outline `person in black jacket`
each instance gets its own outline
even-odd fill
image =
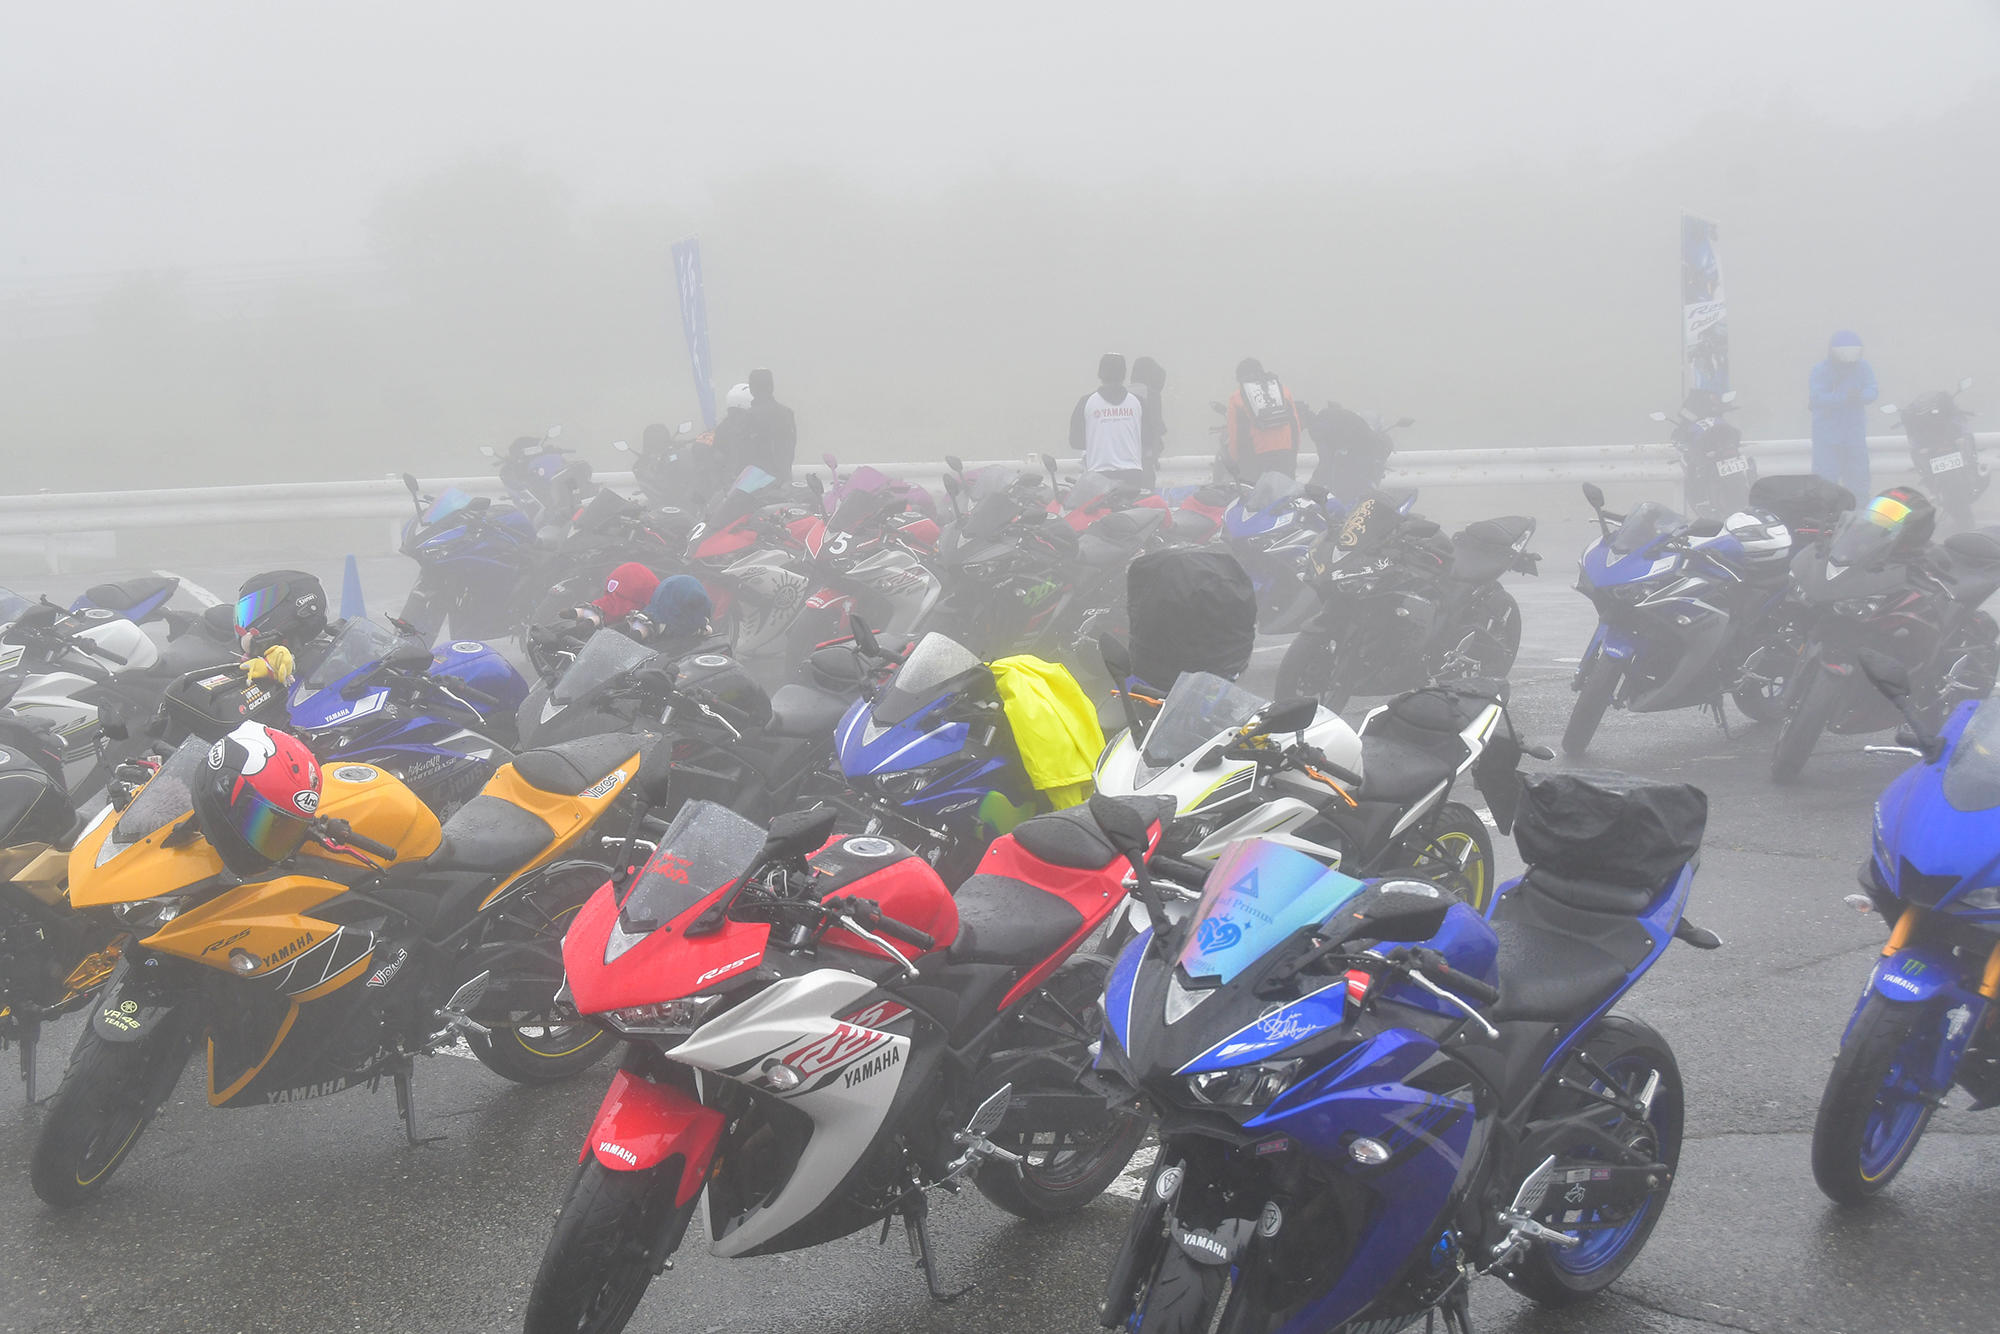
[[[1136,359],[1130,370],[1131,391],[1142,401],[1142,469],[1145,487],[1156,489],[1158,462],[1164,452],[1165,428],[1163,398],[1166,376],[1163,368],[1153,358],[1142,356]]]
[[[755,462],[782,483],[790,483],[797,445],[795,417],[792,410],[778,402],[773,395],[773,374],[767,367],[750,371],[747,382],[751,397],[749,412],[751,430],[750,435],[755,456],[746,461]]]

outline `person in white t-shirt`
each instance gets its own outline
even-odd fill
[[[1145,475],[1143,443],[1145,420],[1144,402],[1125,387],[1126,363],[1122,355],[1107,352],[1099,361],[1099,387],[1079,400],[1071,421],[1071,447],[1082,452],[1085,471],[1104,473],[1115,480],[1144,485]]]

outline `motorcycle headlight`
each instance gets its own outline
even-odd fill
[[[1257,1108],[1267,1105],[1289,1087],[1302,1063],[1299,1058],[1283,1062],[1264,1063],[1189,1076],[1187,1082],[1190,1092],[1199,1101],[1210,1105]]]
[[[1887,602],[1887,595],[1864,596],[1837,601],[1831,606],[1836,615],[1864,618],[1877,614]]]
[[[1952,902],[1949,906],[1974,911],[1991,911],[2000,908],[2000,886],[1988,886],[1972,890]]]
[[[915,767],[889,774],[878,775],[873,778],[874,785],[883,795],[895,798],[905,798],[921,792],[940,776],[955,765],[955,761],[945,761]]]
[[[192,902],[193,895],[165,895],[164,896],[116,905],[111,911],[121,922],[147,932],[157,929],[175,918]]]
[[[613,1027],[626,1034],[655,1036],[685,1036],[693,1031],[722,1000],[719,995],[702,995],[681,998],[654,1004],[635,1006],[608,1012],[601,1017]]]

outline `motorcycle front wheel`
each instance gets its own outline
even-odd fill
[[[94,1197],[129,1156],[165,1095],[155,1096],[163,1082],[169,1092],[190,1049],[171,1023],[145,1040],[128,1043],[107,1042],[86,1022],[57,1092],[52,1098],[30,1161],[30,1183],[37,1196],[55,1207],[72,1207]],[[173,1061],[173,1071],[166,1071],[160,1063]]]
[[[1786,718],[1773,751],[1771,775],[1774,782],[1787,782],[1797,778],[1840,703],[1844,682],[1817,669],[1817,661],[1801,665],[1800,671],[1813,673],[1801,690],[1798,700]]]
[[[1565,754],[1575,756],[1585,752],[1611,703],[1624,667],[1619,660],[1599,654],[1583,667],[1579,690],[1562,738],[1562,747]]]
[[[1765,723],[1776,722],[1783,718],[1786,693],[1793,675],[1800,669],[1801,646],[1795,637],[1787,634],[1774,637],[1758,644],[1746,657],[1741,668],[1738,683],[1731,691],[1731,698],[1743,714],[1754,722]]]
[[[1278,667],[1275,693],[1279,700],[1314,698],[1331,711],[1338,712],[1346,707],[1352,695],[1352,687],[1343,678],[1343,656],[1329,636],[1303,630],[1288,645]]]
[[[664,1165],[643,1172],[611,1171],[593,1156],[578,1169],[566,1195],[531,1291],[523,1326],[524,1334],[615,1334],[626,1327],[654,1276],[654,1260],[649,1254],[649,1240],[658,1236],[670,1215],[680,1172]]]
[[[1864,1203],[1887,1186],[1904,1166],[1927,1126],[1937,1100],[1915,1080],[1932,1063],[1938,1018],[1926,1015],[1922,1007],[1873,996],[1867,1001],[1835,1060],[1816,1117],[1811,1150],[1814,1180],[1830,1199],[1845,1206]]]
[[[1222,1267],[1195,1263],[1178,1244],[1168,1240],[1141,1300],[1139,1334],[1201,1334],[1211,1328],[1222,1292],[1224,1273]]]

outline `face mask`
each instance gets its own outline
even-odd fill
[[[1858,346],[1844,346],[1831,349],[1831,356],[1835,361],[1848,364],[1856,363],[1861,359],[1862,349]]]

